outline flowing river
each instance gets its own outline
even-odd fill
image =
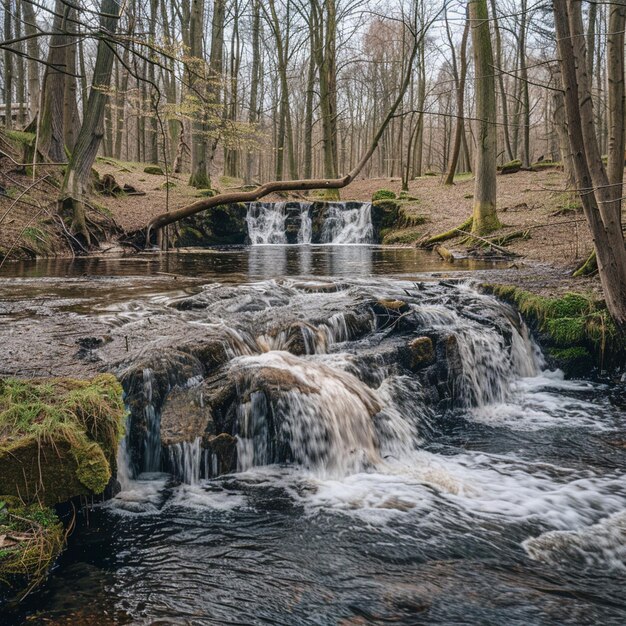
[[[431,256],[415,250],[360,246],[288,246],[278,245],[162,255],[40,262],[5,266],[0,277],[2,374],[68,374],[113,371],[123,382],[130,411],[128,433],[119,452],[121,493],[78,517],[76,529],[48,581],[18,606],[0,607],[1,624],[281,624],[287,625],[446,624],[626,624],[626,420],[623,389],[597,382],[569,380],[547,367],[543,355],[514,310],[477,290],[471,279],[489,266],[466,263],[452,276]],[[257,211],[252,229],[271,218]],[[361,217],[347,219],[352,230]]]

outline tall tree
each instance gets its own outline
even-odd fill
[[[100,33],[93,76],[85,118],[82,124],[67,168],[63,186],[63,195],[67,198],[64,204],[71,204],[71,226],[73,231],[84,239],[85,243],[90,244],[90,235],[86,222],[84,197],[88,189],[92,167],[103,137],[103,122],[111,79],[114,56],[116,32],[121,8],[117,0],[102,0],[100,11]]]
[[[473,208],[473,218],[472,231],[478,234],[484,234],[501,227],[496,212],[496,159],[497,155],[496,132],[497,117],[496,108],[495,83],[493,67],[493,57],[489,24],[489,18],[486,0],[470,0],[468,4],[468,14],[471,26],[475,69],[475,91],[477,126],[476,141],[475,186]]]
[[[608,157],[612,166],[608,169],[619,179],[611,181],[603,162],[598,137],[591,96],[592,77],[588,73],[587,53],[580,0],[564,0],[553,4],[570,147],[573,155],[577,182],[585,215],[590,227],[597,259],[599,274],[609,312],[622,332],[626,332],[626,250],[621,222],[622,201],[624,106],[623,97],[624,81],[624,30],[626,19],[624,0],[616,0],[612,5],[611,54],[608,70],[610,89],[615,92],[612,101],[615,111],[611,117],[614,127],[610,130],[615,140],[611,142],[612,154]],[[620,172],[614,173],[616,160],[620,162]]]

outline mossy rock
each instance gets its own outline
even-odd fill
[[[196,192],[196,197],[213,197],[217,195],[218,193],[216,190],[212,189],[199,189],[197,193]]]
[[[4,130],[3,133],[6,138],[16,145],[31,148],[29,147],[34,147],[36,136],[35,132],[30,132],[15,130]]]
[[[626,346],[607,310],[604,302],[595,300],[586,294],[569,293],[557,298],[548,298],[532,293],[511,285],[487,285],[486,289],[500,298],[515,305],[532,328],[538,332],[545,346],[560,351],[578,349],[577,358],[582,359],[583,349],[593,356],[595,363],[605,368],[619,368],[626,365]]]
[[[397,225],[400,213],[400,204],[395,200],[388,199],[384,200],[373,201],[371,214],[376,240],[380,241],[381,237],[381,231],[384,229],[390,229]]]
[[[411,340],[408,344],[409,361],[408,365],[412,370],[416,371],[434,363],[435,359],[435,351],[432,339],[428,337],[418,337]]]
[[[383,200],[394,200],[397,198],[396,193],[390,190],[386,189],[380,189],[375,191],[372,197],[372,202]]]
[[[164,175],[164,171],[163,170],[160,166],[152,165],[144,168],[144,173],[152,175]]]
[[[580,378],[589,376],[594,366],[594,356],[584,347],[577,346],[566,348],[550,348],[547,354],[557,367],[561,369],[569,376]]]
[[[176,183],[172,181],[165,181],[160,187],[163,189],[172,189],[177,187]]]
[[[25,380],[7,379],[0,381],[0,493],[18,497],[27,502],[37,502],[49,506],[66,501],[81,494],[86,496],[102,494],[114,474],[117,447],[123,432],[125,411],[122,399],[122,388],[114,377],[104,373],[90,380],[58,379]]]
[[[408,244],[416,243],[424,234],[422,229],[410,228],[403,229],[382,231],[382,243],[387,245]]]
[[[516,159],[503,164],[497,168],[500,173],[504,175],[509,174],[517,173],[521,170],[522,164],[521,160]]]

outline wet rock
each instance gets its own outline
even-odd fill
[[[398,202],[393,199],[383,199],[372,202],[371,214],[372,224],[374,231],[374,237],[376,242],[381,240],[385,230],[392,228],[398,224],[400,213],[400,207]]]
[[[147,446],[145,444],[149,433],[155,427],[153,422],[158,420],[166,398],[174,387],[187,387],[190,381],[200,379],[204,372],[202,364],[195,356],[169,348],[169,351],[139,360],[121,372],[119,376],[125,392],[125,401],[130,413],[128,436],[128,444],[131,462],[135,472],[146,469],[153,470],[146,465]]]
[[[174,245],[179,247],[192,246],[198,247],[220,245],[241,245],[246,242],[248,235],[246,219],[247,209],[244,203],[237,203],[217,206],[182,220],[173,236]]]
[[[435,352],[432,339],[428,337],[419,337],[412,340],[408,343],[409,357],[409,367],[413,370],[417,370],[432,364],[435,360]]]
[[[228,473],[235,470],[237,465],[237,438],[227,433],[220,433],[219,435],[213,436],[208,436],[205,440],[205,447],[216,457],[218,465],[217,470],[219,474]]]
[[[211,405],[205,399],[205,390],[201,385],[190,389],[176,389],[170,392],[164,404],[161,414],[160,432],[162,445],[168,446],[185,441],[192,441],[198,437],[203,437],[207,431],[215,432],[212,409]]]
[[[386,328],[397,322],[401,316],[409,313],[410,309],[409,305],[404,301],[393,299],[381,299],[372,303],[371,307],[376,317],[376,323],[378,328]]]

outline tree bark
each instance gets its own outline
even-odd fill
[[[496,212],[496,124],[497,120],[495,94],[495,84],[493,68],[493,58],[486,0],[470,0],[468,6],[474,52],[476,105],[477,129],[476,163],[475,170],[476,177],[475,184],[472,232],[476,234],[484,234],[499,228],[500,224]]]
[[[63,186],[63,195],[72,197],[72,230],[83,237],[86,243],[90,244],[90,236],[86,225],[83,198],[88,188],[91,172],[103,135],[103,121],[112,71],[115,44],[112,38],[116,31],[119,18],[120,6],[117,0],[102,0],[101,8],[100,27],[101,37],[98,43],[95,66],[86,115],[80,130],[66,173]]]
[[[469,35],[470,23],[466,18],[460,49],[460,73],[456,68],[456,61],[454,64],[454,70],[456,86],[456,116],[457,114],[454,140],[448,172],[444,184],[451,185],[454,183],[454,178],[457,168],[462,143],[463,135],[465,131],[464,108],[464,103],[465,87],[467,71],[467,43]],[[450,42],[452,46],[451,37]]]
[[[568,135],[584,212],[590,227],[597,258],[599,275],[608,310],[620,330],[626,333],[626,251],[621,223],[621,194],[617,186],[610,185],[608,176],[601,157],[591,98],[591,78],[587,73],[588,67],[580,0],[567,0],[553,5],[568,127]],[[623,80],[623,55],[621,63],[609,63],[612,88]],[[623,36],[622,32],[624,28],[623,3],[619,1],[616,30],[609,35],[617,40]]]
[[[22,5],[25,35],[29,37],[27,41],[27,51],[29,58],[27,62],[29,110],[31,120],[35,118],[39,109],[40,95],[39,64],[38,65],[39,53],[39,47],[36,36],[38,31],[33,4],[28,0],[23,0]]]

